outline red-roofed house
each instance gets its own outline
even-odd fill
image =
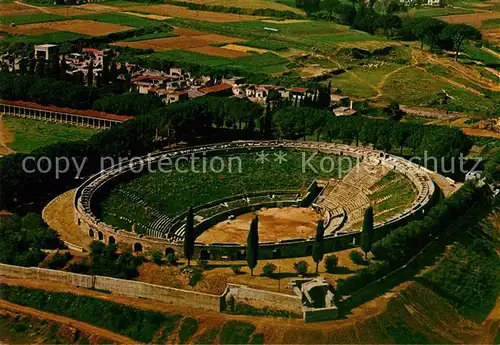
[[[231,96],[233,93],[232,89],[232,85],[224,83],[220,84],[218,84],[211,86],[198,88],[198,91],[202,93],[203,95],[218,96]]]

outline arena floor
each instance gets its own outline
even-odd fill
[[[246,245],[247,237],[251,220],[255,214],[259,216],[259,242],[271,242],[288,239],[305,238],[315,236],[317,220],[321,219],[321,215],[317,213],[311,208],[302,208],[289,207],[285,208],[280,208],[262,209],[254,213],[249,213],[242,215],[231,221],[227,220],[219,223],[206,231],[202,235],[198,237],[196,241],[206,244],[226,242],[237,243]]]

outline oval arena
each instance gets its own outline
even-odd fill
[[[136,186],[135,192],[126,184],[139,178],[145,179],[156,178],[145,173],[139,175],[135,173],[145,166],[157,166],[161,160],[194,157],[208,157],[256,154],[260,152],[272,153],[287,152],[292,157],[303,153],[333,156],[339,161],[343,157],[350,158],[355,165],[341,176],[330,176],[326,173],[308,180],[307,184],[286,186],[287,188],[268,188],[267,184],[244,192],[236,190],[233,195],[222,194],[222,197],[193,206],[195,214],[195,229],[198,239],[195,245],[195,257],[206,259],[240,260],[246,257],[245,246],[246,231],[235,232],[234,236],[218,236],[217,231],[226,231],[223,225],[235,222],[251,213],[275,209],[274,213],[279,217],[280,211],[292,208],[312,209],[325,223],[325,252],[333,252],[359,244],[361,226],[364,212],[369,205],[373,205],[375,212],[375,240],[384,236],[392,229],[423,213],[429,206],[437,189],[425,169],[402,158],[367,148],[321,142],[273,141],[238,141],[162,151],[103,170],[86,181],[77,189],[74,201],[75,220],[79,228],[92,239],[129,248],[137,252],[159,250],[166,254],[171,253],[181,256],[183,251],[185,212],[171,208],[167,200],[177,200],[177,195],[147,199]],[[294,227],[280,229],[263,223],[259,231],[260,242],[259,257],[263,259],[306,256],[311,254],[315,232],[296,231]],[[118,199],[122,201],[121,207],[112,208],[107,205]],[[183,188],[174,177],[170,189],[179,189]],[[276,185],[270,180],[281,179],[270,171],[269,184]],[[231,177],[221,175],[218,184]],[[168,184],[171,177],[163,177],[162,183]],[[180,195],[178,204],[183,205]],[[129,205],[135,212],[127,210]],[[283,231],[278,234],[268,232]],[[158,194],[163,192],[159,186]]]

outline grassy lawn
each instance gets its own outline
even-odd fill
[[[175,63],[182,64],[187,62],[197,64],[204,66],[211,67],[227,65],[231,63],[232,59],[216,56],[207,55],[195,52],[188,51],[182,50],[170,50],[170,51],[154,53],[152,56],[161,59],[167,60]]]
[[[499,28],[500,26],[500,18],[492,18],[494,19],[490,19],[482,21],[482,28],[487,29]]]
[[[102,22],[135,27],[139,28],[148,27],[154,27],[160,25],[165,22],[132,15],[129,15],[121,13],[100,13],[96,14],[92,14],[77,17],[86,20],[94,20]]]
[[[410,180],[400,174],[395,173],[391,171],[378,182],[376,183],[374,187],[384,187],[384,188],[370,195],[369,197],[372,202],[380,201],[374,205],[375,221],[382,221],[403,211],[407,206],[411,204],[415,196],[415,192]]]
[[[134,37],[128,38],[121,41],[126,42],[130,42],[146,40],[162,38],[173,37],[179,36],[173,32],[154,32],[156,33],[152,33]]]
[[[70,32],[62,31],[58,31],[56,32],[46,33],[38,35],[22,36],[24,35],[17,35],[5,37],[0,40],[0,44],[4,47],[10,44],[25,43],[34,44],[56,43],[60,43],[68,41],[76,40],[83,37],[87,37],[88,36]]]
[[[287,161],[280,165],[272,160],[275,156],[273,151],[267,151],[270,162],[264,165],[256,160],[256,152],[244,153],[237,156],[223,156],[225,170],[218,173],[210,170],[210,160],[207,161],[208,166],[203,174],[199,172],[203,171],[202,161],[195,164],[196,169],[190,169],[192,162],[181,164],[181,169],[188,171],[181,173],[174,171],[170,172],[155,172],[140,176],[129,182],[124,183],[115,188],[101,204],[101,213],[104,221],[121,226],[125,224],[116,222],[116,217],[108,214],[114,214],[137,220],[142,224],[146,223],[154,219],[147,210],[136,203],[130,202],[123,192],[138,196],[149,205],[169,215],[176,215],[186,210],[189,205],[198,206],[215,200],[249,192],[272,190],[295,190],[307,188],[316,177],[338,177],[339,168],[342,163],[342,174],[347,173],[348,165],[347,158],[343,159],[339,157],[332,156],[335,168],[330,173],[320,171],[316,172],[306,168],[304,172],[302,168],[303,153],[286,150],[286,157]],[[325,155],[319,154],[311,160],[313,167],[319,167],[320,161]],[[270,180],[269,176],[280,176]]]
[[[66,17],[49,13],[38,13],[40,14],[18,15],[14,16],[0,17],[0,24],[7,25],[14,23],[18,25],[45,22],[64,20],[68,18]]]
[[[475,13],[471,10],[462,9],[446,8],[422,8],[420,9],[413,9],[409,11],[409,15],[417,18],[424,17],[434,17],[450,15]]]
[[[370,83],[361,81],[352,73],[354,72],[347,71],[347,72],[334,76],[328,80],[330,80],[333,86],[331,87],[340,88],[342,94],[354,97],[366,98],[371,97],[375,95],[375,91],[371,86],[370,88]],[[362,79],[363,77],[361,74],[360,76]]]
[[[463,52],[475,60],[479,60],[486,64],[500,64],[500,59],[493,55],[472,44],[465,44],[463,48]]]
[[[265,73],[270,74],[284,71],[287,60],[275,54],[271,53],[257,54],[233,59],[223,57],[207,55],[195,52],[180,50],[172,50],[170,51],[154,53],[153,56],[161,59],[170,61],[181,65],[187,62],[196,64],[208,67],[223,66],[253,70],[257,70],[261,73]]]
[[[45,122],[37,120],[18,118],[16,117],[4,116],[3,121],[5,126],[14,136],[14,141],[7,146],[18,152],[23,153],[28,153],[36,149],[44,146],[61,142],[68,142],[73,141],[86,140],[95,133],[95,130],[61,124]]]
[[[308,38],[321,42],[327,43],[338,42],[344,42],[367,41],[386,41],[387,39],[383,37],[379,36],[372,35],[365,33],[357,31],[351,31],[343,33],[345,32],[335,34],[325,34],[310,36]]]
[[[472,113],[480,113],[490,115],[497,115],[499,112],[497,105],[499,100],[496,94],[492,93],[487,97],[477,95],[466,90],[452,85],[435,77],[433,73],[445,76],[450,75],[445,71],[438,67],[433,67],[430,73],[421,71],[416,68],[408,68],[398,72],[390,76],[384,85],[383,90],[383,100],[388,101],[396,101],[401,104],[419,106],[432,106],[453,111]],[[444,91],[451,97],[446,104],[440,105],[438,101],[438,95]]]

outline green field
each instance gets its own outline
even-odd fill
[[[419,106],[431,106],[454,111],[494,115],[498,114],[498,96],[493,94],[488,97],[477,95],[461,88],[455,87],[444,81],[437,78],[432,73],[424,72],[416,68],[411,67],[402,70],[390,76],[386,81],[382,89],[383,93],[383,99],[388,102],[395,101],[401,104]],[[446,104],[440,104],[438,95],[444,91],[453,98],[448,100]],[[446,71],[432,70],[438,74],[445,74]]]
[[[351,158],[332,156],[335,168],[331,173],[310,170],[302,171],[303,152],[296,152],[285,150],[287,161],[280,164],[274,161],[274,151],[265,151],[271,161],[265,164],[256,161],[258,152],[245,153],[234,156],[223,156],[225,168],[221,173],[211,172],[208,160],[206,172],[203,173],[201,162],[195,165],[196,169],[190,169],[192,163],[183,163],[180,169],[189,171],[181,173],[174,172],[155,172],[144,175],[122,184],[115,188],[101,204],[101,216],[105,222],[122,226],[115,216],[109,216],[110,213],[137,220],[142,224],[151,222],[154,218],[149,215],[146,209],[124,197],[127,193],[137,196],[156,209],[173,216],[185,211],[189,205],[198,206],[215,200],[249,192],[253,192],[269,190],[297,190],[307,188],[314,179],[327,177],[338,178],[347,173]],[[314,167],[319,167],[320,161],[325,155],[319,154],[311,160]],[[305,157],[309,158],[309,153],[305,153]]]
[[[66,17],[54,14],[48,13],[39,13],[37,14],[21,15],[2,17],[0,17],[0,24],[7,25],[14,23],[17,25],[45,22],[64,20],[67,19]]]
[[[258,73],[274,73],[283,71],[288,60],[285,59],[275,54],[271,53],[257,54],[233,59],[216,56],[207,55],[199,53],[182,50],[172,50],[165,52],[159,52],[152,55],[152,56],[179,64],[192,63],[207,67],[225,66],[226,67],[239,68],[252,71],[258,69]]]
[[[88,36],[71,32],[61,31],[46,33],[38,35],[32,35],[28,36],[22,35],[16,35],[4,37],[0,40],[0,46],[8,50],[9,45],[14,45],[22,43],[33,45],[40,44],[52,43],[53,44],[62,43],[79,39]],[[33,49],[31,47],[30,51]]]
[[[409,14],[417,18],[426,17],[436,17],[450,15],[465,14],[474,13],[474,11],[465,9],[445,8],[421,8],[419,9],[413,9],[409,11]]]
[[[99,13],[87,15],[77,17],[81,19],[92,20],[120,25],[131,26],[141,28],[153,27],[158,26],[165,23],[164,21],[160,21],[121,13]]]
[[[493,18],[495,19],[490,19],[482,21],[482,28],[488,29],[499,28],[500,26],[500,18]]]
[[[152,33],[139,36],[133,37],[123,40],[123,42],[132,42],[146,40],[162,38],[173,37],[179,36],[173,32],[154,32],[156,33]]]
[[[24,153],[28,153],[38,148],[60,142],[68,142],[73,141],[86,140],[95,133],[95,130],[73,126],[55,123],[45,122],[38,120],[18,118],[17,117],[3,116],[3,121],[5,126],[14,137],[14,141],[8,144],[11,149],[17,152]]]
[[[463,52],[472,58],[472,59],[481,61],[486,64],[500,64],[500,59],[492,54],[491,54],[472,44],[465,44],[463,48]]]

